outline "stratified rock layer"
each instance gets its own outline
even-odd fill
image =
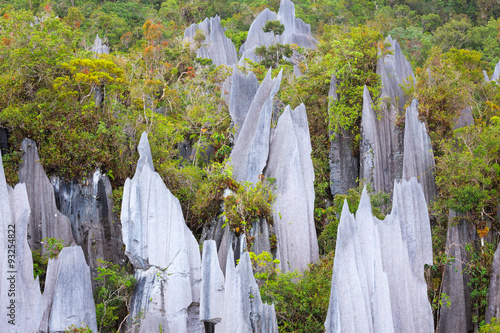
[[[211,59],[216,66],[223,65],[232,65],[237,63],[237,53],[234,45],[230,39],[226,37],[220,23],[219,15],[214,18],[207,18],[202,22],[198,24],[193,24],[185,30],[184,36],[184,40],[193,43],[197,31],[200,30],[204,33],[205,38],[197,54],[197,57]]]
[[[293,112],[288,105],[280,117],[271,144],[268,163],[266,169],[266,177],[276,178],[276,190],[277,196],[273,208],[274,225],[278,243],[277,256],[281,261],[282,270],[286,272],[295,270],[304,271],[310,263],[316,262],[319,256],[317,238],[313,216],[314,204],[314,171],[311,158],[311,146],[305,105],[301,104]]]
[[[54,238],[62,240],[66,246],[74,243],[70,220],[57,209],[55,200],[54,189],[43,169],[40,163],[38,153],[35,142],[29,139],[24,139],[21,146],[24,153],[23,160],[19,173],[19,181],[26,184],[31,211],[30,220],[28,227],[28,241],[32,250],[37,250],[45,253],[46,249],[42,245],[42,240],[46,238]]]
[[[198,244],[185,223],[179,201],[169,191],[158,174],[154,170],[147,134],[143,132],[138,148],[140,156],[134,177],[125,181],[121,216],[126,253],[136,270],[137,287],[134,292],[130,314],[129,326],[134,326],[137,321],[140,326],[140,333],[158,329],[159,325],[171,332],[201,332],[201,323],[199,319],[199,306],[201,271],[201,262]]]
[[[427,288],[423,272],[425,264],[432,264],[432,245],[430,226],[425,198],[420,184],[414,179],[394,184],[393,210],[382,222],[373,216],[369,198],[365,188],[362,195],[356,216],[350,213],[345,201],[338,228],[329,308],[325,324],[326,332],[434,332],[434,327],[431,307],[427,297]]]
[[[459,217],[455,212],[450,211],[446,241],[446,253],[449,258],[455,258],[445,266],[442,283],[441,292],[449,297],[442,300],[444,305],[441,307],[439,320],[437,330],[438,333],[455,332],[472,332],[474,329],[472,322],[472,312],[470,298],[469,276],[464,271],[468,262],[468,254],[464,245],[473,243],[476,238],[475,228],[470,223],[464,219]]]
[[[416,177],[422,186],[428,204],[436,197],[435,170],[435,164],[431,140],[427,132],[425,124],[418,119],[418,103],[415,98],[406,110],[405,121],[403,172],[403,179],[408,180],[413,177]]]

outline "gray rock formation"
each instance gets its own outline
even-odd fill
[[[371,185],[375,192],[383,191],[387,193],[391,192],[394,181],[402,178],[403,158],[403,132],[396,125],[397,118],[403,114],[403,109],[406,102],[404,93],[400,85],[411,82],[409,80],[414,77],[410,64],[402,54],[398,43],[389,36],[387,40],[391,45],[388,49],[393,51],[393,55],[387,55],[379,59],[377,66],[377,74],[381,75],[382,85],[380,100],[380,110],[375,112],[372,101],[366,88],[363,95],[364,102],[363,106],[361,130],[360,165],[360,179],[366,179]]]
[[[314,204],[314,172],[311,157],[311,146],[305,105],[301,104],[293,112],[288,105],[280,117],[271,144],[266,171],[266,177],[276,178],[276,190],[277,196],[273,208],[274,227],[278,242],[277,257],[281,262],[281,267],[284,272],[297,270],[304,271],[310,263],[316,262],[319,256],[317,238],[313,216]]]
[[[244,252],[236,268],[231,259],[234,255],[231,248],[228,253],[228,257],[226,271],[224,305],[222,321],[216,327],[216,331],[224,333],[229,332],[247,332],[270,333],[277,333],[278,330],[274,305],[269,305],[262,302],[259,290],[254,277],[250,257],[248,252]]]
[[[95,307],[92,291],[92,287],[89,268],[86,263],[82,248],[78,246],[63,248],[57,259],[51,259],[48,266],[57,265],[56,272],[54,275],[47,274],[46,288],[50,289],[53,288],[53,292],[49,322],[48,320],[50,333],[61,332],[65,332],[65,329],[73,325],[77,327],[84,327],[88,326],[93,332],[97,332],[97,327]]]
[[[359,157],[353,154],[352,147],[353,136],[351,132],[343,130],[339,133],[329,133],[334,136],[330,143],[329,159],[330,169],[330,186],[333,197],[338,194],[347,194],[349,189],[357,187],[357,180],[359,173]],[[332,75],[330,85],[329,94],[328,96],[333,103],[338,100],[337,89],[337,81],[335,75]]]
[[[224,307],[224,275],[221,270],[219,265],[216,244],[214,240],[208,240],[203,243],[202,270],[202,277],[200,297],[200,321],[216,324],[220,322],[222,318]]]
[[[143,133],[138,148],[140,156],[134,177],[125,181],[121,216],[126,253],[136,270],[137,287],[134,293],[130,314],[129,326],[133,326],[134,322],[140,323],[140,332],[149,332],[153,329],[157,330],[159,326],[171,332],[201,332],[201,323],[198,318],[201,274],[201,261],[198,244],[185,223],[179,201],[169,191],[158,174],[154,170],[150,149],[146,133]]]
[[[500,318],[500,292],[499,294],[500,286],[500,245],[495,252],[493,261],[492,270],[488,292],[488,300],[487,298],[488,305],[485,316],[486,323],[490,323],[492,318]]]
[[[238,181],[249,181],[253,183],[258,182],[258,177],[262,172],[268,159],[269,151],[270,131],[274,97],[278,91],[281,83],[282,71],[272,80],[270,69],[259,87],[251,103],[230,156],[234,179]]]
[[[466,107],[460,111],[459,115],[455,122],[454,129],[456,129],[472,125],[474,125],[474,120],[472,114],[472,110],[470,106]]]
[[[220,19],[218,15],[214,18],[207,18],[202,22],[198,24],[193,24],[185,30],[184,37],[184,41],[191,43],[193,43],[197,31],[200,30],[204,33],[205,38],[197,54],[197,57],[202,58],[210,58],[216,66],[223,65],[232,65],[237,63],[237,53],[234,45],[230,39],[226,37],[220,23]]]
[[[315,48],[317,41],[312,37],[310,25],[305,23],[300,19],[295,17],[295,11],[294,4],[289,0],[281,0],[278,15],[267,8],[258,15],[251,25],[245,42],[240,48],[240,53],[241,57],[239,63],[240,66],[244,65],[245,57],[256,62],[261,60],[255,54],[255,48],[261,46],[269,46],[277,43],[284,44],[295,44],[301,47],[308,48]],[[285,29],[282,35],[275,37],[273,33],[265,33],[263,29],[267,21],[278,20],[284,25]]]
[[[234,140],[236,142],[240,131],[259,86],[258,80],[253,72],[249,72],[246,76],[238,71],[237,67],[235,65],[233,68],[232,82],[229,103],[229,112],[235,129]]]
[[[438,325],[436,331],[440,333],[453,332],[470,332],[475,331],[472,322],[472,312],[470,298],[470,288],[468,287],[469,275],[463,272],[467,264],[469,256],[465,248],[465,244],[474,242],[476,238],[476,232],[474,227],[467,221],[450,210],[446,242],[446,253],[449,258],[453,258],[449,264],[445,266],[442,283],[441,292],[447,295],[449,299],[443,299],[443,305],[449,301],[449,307],[444,305],[441,307]]]
[[[109,47],[105,44],[103,44],[103,43],[98,34],[97,34],[92,47],[91,51],[98,55],[101,54],[109,54]]]
[[[68,216],[71,222],[73,237],[78,245],[82,247],[87,262],[91,268],[94,277],[96,267],[98,267],[97,259],[102,259],[109,262],[118,263],[124,263],[125,257],[122,249],[123,245],[121,237],[121,226],[119,220],[113,212],[112,187],[109,178],[96,170],[91,178],[87,179],[86,184],[81,184],[77,181],[66,181],[56,177],[51,177],[51,183],[54,185],[56,204],[59,210],[66,216]]]
[[[432,242],[426,201],[420,184],[413,178],[409,181],[394,184],[393,210],[382,222],[373,216],[366,188],[364,189],[356,215],[351,214],[345,201],[338,229],[329,308],[325,324],[326,332],[434,332],[434,327],[431,307],[427,297],[427,288],[423,272],[425,264],[432,264]]]
[[[45,254],[46,250],[42,245],[42,240],[46,238],[54,238],[62,240],[66,246],[74,243],[70,220],[57,209],[55,200],[54,189],[43,169],[40,163],[38,154],[35,142],[29,139],[25,139],[22,143],[21,148],[24,152],[22,164],[19,171],[19,181],[26,184],[31,211],[30,220],[28,227],[28,241],[32,250],[38,250]]]
[[[8,131],[7,129],[0,126],[0,153],[3,155],[7,154],[9,148],[8,137]]]
[[[491,78],[488,77],[488,75],[485,70],[483,70],[484,78],[485,78],[485,82],[488,82],[493,81],[498,83],[500,78],[500,60],[496,65],[494,71]]]
[[[422,186],[428,204],[435,198],[437,191],[435,181],[435,164],[432,146],[430,138],[427,132],[425,124],[418,119],[418,102],[415,98],[406,110],[405,121],[404,144],[403,173],[403,179],[408,180],[413,177],[416,177]]]

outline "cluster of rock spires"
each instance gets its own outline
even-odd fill
[[[327,332],[434,332],[434,325],[432,311],[427,295],[427,286],[424,276],[424,265],[432,265],[432,239],[427,206],[422,187],[414,178],[394,185],[392,211],[382,222],[372,215],[370,200],[365,187],[363,191],[356,215],[351,214],[345,201],[338,228],[329,307],[325,327]]]
[[[293,3],[289,0],[281,0],[278,15],[266,8],[255,19],[251,25],[245,42],[241,46],[239,51],[240,57],[239,62],[235,47],[231,40],[226,37],[220,23],[220,19],[217,15],[215,18],[207,18],[202,22],[198,24],[193,24],[184,31],[184,41],[193,45],[196,34],[198,30],[202,31],[205,38],[197,52],[197,57],[211,59],[215,65],[226,65],[230,66],[236,64],[243,65],[246,58],[256,61],[260,61],[254,52],[256,47],[263,46],[269,46],[277,43],[286,44],[295,44],[301,47],[308,48],[314,48],[316,44],[316,40],[312,37],[310,26],[299,19],[295,17],[295,8]],[[263,31],[266,21],[278,20],[284,25],[285,29],[283,34],[275,37],[272,32],[267,33]]]
[[[199,245],[185,223],[179,201],[170,192],[154,169],[147,136],[144,132],[138,148],[140,156],[134,178],[126,180],[121,215],[126,253],[136,270],[137,285],[133,295],[128,326],[135,332],[151,332],[161,328],[170,332],[202,332],[205,328],[212,332],[214,328],[220,332],[277,332],[277,324],[273,307],[262,303],[248,253],[244,251],[236,268],[232,246],[228,247],[225,273],[225,279],[219,264],[215,241],[204,241],[203,262],[200,257]]]
[[[22,147],[31,150],[31,154],[25,151],[24,163],[19,176],[21,181],[13,190],[6,183],[2,162],[0,158],[0,213],[2,220],[0,227],[0,244],[3,254],[0,260],[0,300],[1,308],[0,313],[4,319],[0,323],[0,331],[5,332],[63,332],[72,325],[79,327],[88,326],[92,331],[97,331],[96,315],[90,273],[82,248],[78,246],[65,247],[57,258],[49,259],[44,290],[41,294],[39,279],[33,277],[33,261],[29,241],[30,239],[32,248],[39,248],[40,242],[39,237],[59,237],[72,242],[70,222],[55,207],[53,188],[37,161],[30,158],[38,158],[33,142],[25,141]]]

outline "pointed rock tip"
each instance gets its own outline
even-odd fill
[[[371,210],[371,206],[370,197],[368,194],[367,190],[367,186],[365,185],[362,192],[358,208],[358,210],[365,207],[370,207]]]
[[[141,136],[141,138],[137,149],[139,153],[140,157],[138,162],[138,166],[145,162],[149,165],[150,165],[152,169],[154,169],[153,165],[152,156],[147,133],[144,131]]]

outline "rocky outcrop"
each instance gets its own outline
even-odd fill
[[[435,198],[437,191],[435,181],[435,164],[431,140],[427,132],[425,124],[418,119],[418,102],[415,98],[406,110],[405,121],[404,144],[403,173],[403,179],[408,180],[413,177],[416,177],[422,186],[428,204]]]
[[[432,311],[427,296],[427,287],[423,272],[425,264],[432,264],[432,244],[430,226],[425,198],[420,184],[413,178],[409,181],[403,181],[394,185],[393,209],[382,222],[372,215],[370,200],[364,188],[356,215],[351,214],[345,201],[338,228],[329,308],[325,324],[326,332],[434,332]]]
[[[454,128],[452,129],[456,129],[472,125],[474,125],[474,120],[472,114],[472,110],[470,106],[468,106],[459,111],[459,116],[456,118]]]
[[[491,78],[489,78],[487,73],[484,69],[483,71],[485,82],[489,82],[493,81],[498,83],[500,78],[500,60],[496,65],[494,71]]]
[[[226,37],[220,23],[220,19],[218,15],[214,18],[207,18],[202,22],[198,24],[193,24],[185,30],[184,37],[184,41],[191,43],[193,43],[198,30],[202,31],[205,37],[199,50],[198,49],[197,57],[211,59],[216,66],[223,65],[232,65],[237,63],[237,53],[234,45],[230,39]]]
[[[66,181],[57,177],[52,177],[51,182],[54,187],[57,208],[70,219],[73,237],[78,245],[82,247],[87,263],[91,268],[93,277],[97,276],[98,259],[121,264],[125,262],[125,256],[122,250],[123,246],[120,221],[113,212],[112,188],[109,178],[97,170],[83,184],[75,180]]]
[[[330,143],[329,159],[330,169],[330,184],[331,192],[333,197],[338,194],[347,194],[348,190],[357,186],[357,181],[359,173],[359,156],[355,155],[352,150],[353,140],[353,136],[352,132],[342,130],[338,133],[329,133],[334,136]],[[338,99],[337,88],[337,81],[335,75],[332,75],[330,85],[329,94],[328,96],[331,102],[335,103]]]
[[[44,292],[44,297],[51,295],[52,297],[50,315],[48,322],[48,327],[50,332],[65,332],[66,329],[73,325],[77,327],[87,327],[97,333],[97,327],[95,306],[92,291],[92,287],[89,267],[87,266],[83,252],[80,246],[69,247],[63,248],[58,257],[49,261],[47,272],[46,287],[49,292]]]
[[[41,241],[46,238],[54,238],[62,240],[66,246],[75,242],[72,233],[70,220],[57,209],[55,200],[54,189],[43,169],[39,161],[40,160],[35,142],[29,139],[25,139],[22,143],[21,148],[24,152],[22,164],[19,171],[19,181],[26,184],[27,191],[31,210],[30,220],[28,226],[28,241],[32,250],[38,250],[45,254],[46,250]]]
[[[472,321],[472,311],[470,297],[469,276],[464,272],[469,258],[465,245],[473,243],[476,239],[476,232],[474,227],[467,221],[459,216],[454,212],[450,210],[446,242],[446,253],[449,258],[454,258],[445,266],[442,283],[441,293],[447,295],[448,299],[443,299],[443,305],[440,310],[439,323],[438,321],[437,332],[441,333],[452,332],[471,332],[475,330]]]
[[[208,240],[203,243],[202,270],[202,277],[200,297],[200,320],[214,325],[220,322],[222,319],[224,307],[224,275],[219,265],[216,244],[214,240]]]
[[[109,54],[109,47],[105,44],[103,44],[103,43],[98,34],[97,34],[92,47],[91,51],[96,54],[98,55],[101,54]]]
[[[231,89],[229,103],[229,112],[235,129],[234,140],[236,142],[239,134],[256,93],[259,87],[259,83],[254,73],[250,71],[246,76],[240,72],[235,65],[233,71]]]
[[[158,329],[159,325],[164,329],[171,332],[201,332],[201,323],[198,319],[201,275],[201,261],[198,244],[185,223],[179,201],[169,191],[158,174],[154,170],[147,134],[143,132],[138,148],[140,156],[134,177],[125,181],[121,216],[124,243],[126,247],[126,253],[136,270],[137,287],[134,293],[130,313],[129,327],[137,322],[140,326],[139,332],[147,332]]]
[[[266,171],[266,177],[276,178],[276,190],[277,196],[273,208],[274,227],[278,242],[277,257],[281,262],[281,267],[284,272],[297,270],[304,271],[310,263],[316,262],[319,256],[317,238],[313,216],[314,204],[314,172],[311,157],[311,146],[305,106],[302,104],[292,111],[288,105],[280,117],[272,139]]]
[[[273,80],[271,77],[271,70],[269,70],[266,76],[256,92],[247,112],[230,156],[231,160],[230,164],[233,166],[233,178],[238,181],[248,181],[254,183],[259,181],[258,177],[262,172],[266,164],[269,153],[270,130],[273,108],[273,103],[274,97],[278,91],[281,83],[282,71]]]
[[[239,63],[240,66],[244,65],[244,60],[247,58],[256,62],[261,60],[255,54],[255,49],[260,46],[269,46],[277,43],[284,44],[295,44],[301,47],[314,49],[317,42],[312,36],[310,26],[295,16],[295,8],[293,3],[289,0],[281,0],[278,15],[267,8],[258,15],[251,25],[245,42],[240,48],[240,53],[241,57]],[[271,32],[267,33],[263,31],[266,21],[278,20],[284,25],[285,29],[282,35],[276,36]]]
[[[500,318],[500,295],[498,291],[500,290],[500,245],[495,252],[492,266],[492,270],[491,275],[488,292],[488,298],[487,300],[488,304],[485,316],[486,323],[490,323],[492,318]]]
[[[221,323],[216,326],[216,332],[248,332],[271,333],[277,333],[278,330],[274,305],[269,305],[262,302],[258,286],[253,275],[253,271],[250,258],[248,252],[244,252],[237,267],[231,259],[234,255],[231,248],[228,253],[227,261],[225,285],[224,304],[222,319]]]

